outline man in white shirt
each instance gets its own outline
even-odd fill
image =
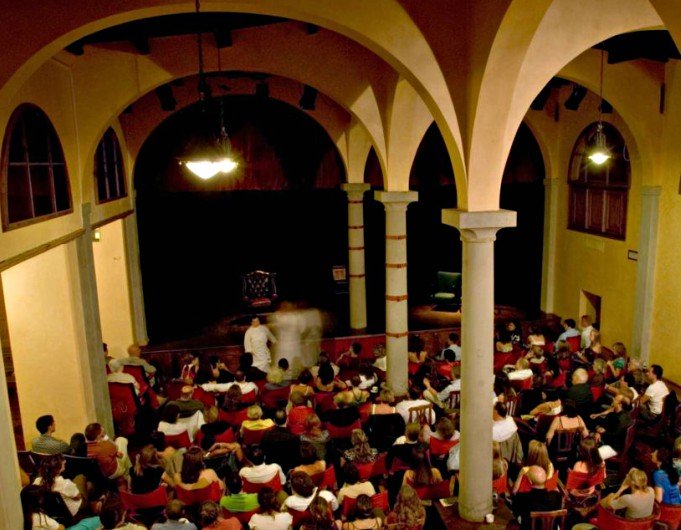
[[[430,410],[427,413],[428,424],[434,424],[436,419],[435,414],[432,408],[432,403],[429,401],[421,398],[421,393],[418,388],[412,386],[409,390],[409,399],[400,402],[395,406],[396,413],[400,413],[406,424],[410,423],[410,416],[409,409],[416,407],[427,405],[431,406]],[[418,422],[418,419],[412,418],[412,420]]]
[[[202,389],[208,392],[218,392],[223,393],[228,391],[232,386],[236,385],[240,387],[242,394],[246,394],[252,392],[258,393],[258,388],[256,384],[250,381],[246,381],[245,374],[242,370],[237,370],[234,375],[235,381],[227,383],[205,383],[200,385]]]
[[[459,339],[459,335],[455,333],[450,333],[447,340],[447,345],[440,353],[437,360],[443,360],[445,357],[445,351],[450,350],[454,352],[455,356],[455,361],[461,361],[461,347],[457,344]]]
[[[556,342],[557,343],[561,341],[566,341],[568,338],[580,336],[580,332],[576,328],[576,323],[574,319],[565,319],[562,324],[564,332],[560,334]]]
[[[253,366],[264,372],[268,372],[271,364],[271,356],[268,343],[275,344],[277,340],[267,327],[261,324],[258,316],[254,315],[251,322],[251,326],[247,330],[244,337],[244,352],[250,352],[253,356]]]
[[[276,463],[268,464],[265,463],[264,455],[262,449],[256,445],[249,451],[248,459],[253,466],[242,467],[238,474],[246,481],[253,484],[263,484],[271,481],[278,475],[282,486],[286,481],[286,477],[280,465]]]
[[[592,325],[590,316],[586,315],[583,315],[580,320],[581,330],[581,339],[580,343],[582,349],[590,347],[591,342],[590,333],[594,329]]]
[[[518,429],[512,417],[507,415],[507,409],[504,403],[496,402],[493,408],[493,440],[500,443],[510,439],[517,431]]]
[[[654,420],[662,413],[664,400],[670,391],[662,380],[663,370],[661,366],[655,364],[650,366],[647,372],[648,377],[651,382],[640,400],[641,408],[639,414],[643,419],[650,420]]]
[[[124,364],[120,359],[113,359],[109,364],[109,366],[111,373],[107,375],[108,382],[117,383],[132,384],[136,394],[139,394],[140,389],[139,384],[135,378],[135,377],[130,374],[123,372]]]

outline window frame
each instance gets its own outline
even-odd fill
[[[629,196],[629,192],[631,188],[631,162],[625,159],[626,169],[626,182],[611,182],[609,167],[605,167],[606,173],[604,181],[590,181],[582,175],[587,173],[583,166],[589,139],[595,134],[598,122],[593,122],[585,127],[577,137],[571,152],[567,174],[568,194],[567,229],[600,237],[621,241],[626,241],[627,231]],[[593,203],[590,196],[595,193],[600,194],[600,208],[601,226],[599,230],[588,227],[592,217],[590,214]],[[622,149],[626,149],[626,139],[613,123],[603,121],[606,131],[606,136],[613,133],[618,136],[615,149],[615,156],[623,156],[617,153]],[[622,211],[621,216],[622,222],[619,231],[608,231],[608,220],[611,206],[619,207]],[[584,223],[573,223],[574,212],[577,207],[577,201],[581,201],[584,212]],[[577,158],[579,159],[578,175],[573,175]],[[583,198],[577,195],[583,194]]]
[[[48,115],[39,106],[29,103],[21,103],[12,113],[6,126],[2,145],[2,153],[0,159],[0,209],[2,213],[2,231],[6,232],[73,213],[74,208],[71,183],[67,164],[60,138]],[[57,200],[54,183],[52,151],[55,146],[52,141],[48,142],[49,161],[47,163],[50,175],[51,199],[55,209],[52,213],[36,216],[33,195],[31,190],[31,200],[33,216],[29,218],[11,222],[9,218],[9,162],[10,145],[16,128],[25,111],[37,111],[44,119],[48,128],[53,133],[53,137],[60,152],[63,161],[64,175],[69,208],[57,211]],[[30,185],[30,169],[31,163],[29,159],[27,163],[29,170],[28,176]],[[23,152],[26,159],[29,153],[27,147]],[[26,132],[24,128],[23,134],[25,139]]]
[[[95,200],[95,204],[104,204],[128,197],[127,174],[126,176],[125,165],[118,135],[113,127],[109,126],[106,130],[99,141],[95,150],[93,171]],[[100,178],[99,171],[98,155],[100,148],[107,138],[110,133],[115,141],[114,146],[118,164],[116,170],[120,169],[120,183],[122,187],[122,191],[121,195],[101,199],[99,191],[99,186]]]

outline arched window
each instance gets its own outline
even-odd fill
[[[593,123],[583,130],[574,146],[570,162],[568,179],[570,192],[568,228],[580,231],[617,239],[625,239],[626,231],[627,202],[630,183],[630,165],[624,139],[617,129],[610,124],[603,122],[603,130],[610,153],[612,157],[605,163],[597,165],[588,158],[590,147],[594,145],[597,123]]]
[[[101,203],[121,198],[127,196],[124,168],[119,142],[116,134],[112,128],[108,128],[98,145],[95,156],[95,174],[97,193],[97,203]]]
[[[20,227],[39,219],[43,220],[72,212],[72,205],[69,179],[62,149],[55,130],[45,113],[34,105],[25,104],[18,107],[12,115],[8,124],[3,147],[2,174],[2,198],[3,230]]]

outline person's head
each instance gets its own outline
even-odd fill
[[[287,417],[286,411],[283,409],[278,409],[275,413],[274,417],[274,421],[277,426],[284,426],[286,425]]]
[[[414,472],[413,483],[418,486],[425,486],[430,485],[433,481],[433,475],[431,465],[426,452],[422,447],[415,446],[412,451],[412,455],[411,468]]]
[[[87,441],[90,442],[94,442],[98,441],[103,437],[104,431],[100,423],[90,423],[85,429],[84,433]]]
[[[141,349],[139,345],[137,344],[133,344],[128,347],[127,352],[129,357],[140,357],[141,355]]]
[[[172,499],[167,503],[165,510],[165,514],[168,519],[172,521],[177,521],[184,516],[184,504],[180,501],[176,499]]]
[[[575,385],[580,384],[584,384],[588,382],[588,372],[583,368],[578,368],[573,372],[572,379],[572,384]]]
[[[303,442],[300,446],[300,460],[301,464],[306,465],[310,465],[318,461],[319,459],[318,453],[316,447],[312,444],[307,442]]]
[[[423,524],[425,517],[425,509],[417,493],[413,487],[407,484],[405,484],[400,488],[393,511],[395,515],[397,522],[406,526]]]
[[[524,357],[520,357],[515,364],[515,370],[526,370],[530,368],[530,365],[528,360]]]
[[[87,457],[87,446],[85,437],[83,433],[74,433],[71,437],[69,444],[70,448],[69,453],[74,456]]]
[[[200,523],[203,528],[210,526],[215,523],[218,519],[220,513],[220,509],[217,503],[211,501],[207,501],[202,504],[198,514],[198,518]]]
[[[42,512],[43,498],[43,491],[40,486],[34,485],[25,486],[21,491],[20,496],[24,518],[24,530],[33,530],[33,515],[38,514]]]
[[[515,331],[516,331],[517,327],[516,322],[512,320],[510,320],[505,323],[505,330],[511,333]]]
[[[309,497],[313,494],[315,486],[308,474],[301,471],[296,471],[291,474],[291,488],[293,493],[305,498]]]
[[[448,337],[448,344],[450,345],[454,345],[458,342],[459,338],[459,335],[456,333],[450,333]]]
[[[308,385],[313,381],[313,377],[310,371],[306,369],[301,372],[298,377],[298,382],[303,385]]]
[[[601,336],[599,331],[594,327],[591,331],[590,330],[589,337],[591,342],[591,346],[595,345],[596,344],[600,344],[601,340]]]
[[[317,414],[309,414],[305,419],[304,427],[306,435],[312,437],[320,436],[322,432],[322,422]]]
[[[253,354],[250,352],[245,352],[239,356],[239,368],[245,372],[249,370],[253,365]]]
[[[633,492],[640,491],[644,491],[647,487],[647,477],[645,472],[639,469],[635,468],[631,468],[626,477],[625,480],[628,484]]]
[[[320,527],[331,526],[334,520],[333,515],[329,507],[328,501],[323,496],[318,496],[313,499],[308,508],[311,522],[314,526]]]
[[[551,464],[546,445],[542,442],[537,440],[530,440],[528,448],[528,453],[525,465],[527,466],[531,466],[535,465],[540,467],[545,470],[548,475]]]
[[[242,383],[246,381],[246,375],[244,371],[240,369],[238,369],[234,374],[234,378],[237,383]]]
[[[252,420],[253,421],[261,419],[263,415],[263,411],[261,407],[259,405],[255,404],[248,407],[247,412],[247,416],[248,420]]]
[[[265,460],[264,452],[259,445],[254,445],[249,448],[248,454],[248,460],[255,466],[263,464]]]
[[[456,359],[456,355],[454,351],[450,349],[446,349],[444,353],[444,360],[450,363],[454,362]]]
[[[237,385],[231,385],[226,392],[223,404],[223,408],[226,410],[231,411],[237,410],[240,404],[243,394],[241,388]]]
[[[365,494],[360,494],[356,499],[355,509],[355,513],[354,515],[355,519],[360,520],[368,519],[372,517],[373,507],[371,497]]]
[[[36,421],[36,428],[41,435],[54,433],[56,426],[55,421],[53,415],[44,415],[39,417]]]
[[[305,405],[306,401],[306,400],[302,392],[298,391],[293,391],[290,395],[289,399],[293,407],[301,406]]]
[[[156,468],[162,465],[156,449],[151,443],[143,447],[136,456],[134,469],[135,473],[139,475],[142,474],[145,469],[150,468]]]
[[[251,318],[251,326],[256,327],[258,327],[260,324],[260,320],[258,316],[256,315],[252,315]]]
[[[267,382],[274,385],[279,385],[283,382],[284,376],[284,371],[279,367],[272,367],[269,371],[266,377]]]
[[[280,504],[277,499],[277,495],[272,488],[265,486],[259,490],[257,496],[258,500],[258,504],[260,508],[261,513],[268,514],[272,514],[280,510]]]
[[[284,372],[286,372],[289,368],[289,362],[286,358],[282,358],[278,360],[277,366]]]
[[[187,449],[183,456],[181,471],[181,479],[184,484],[193,484],[198,481],[201,473],[205,467],[203,453],[200,447],[192,446]]]
[[[362,351],[362,347],[361,343],[357,342],[353,342],[351,346],[351,351],[354,356],[359,356],[359,355]]]
[[[449,418],[445,417],[441,417],[437,422],[435,426],[436,428],[436,432],[440,435],[441,439],[446,440],[450,440],[454,436],[455,432],[455,427],[453,422]]]
[[[592,323],[591,317],[588,315],[582,315],[580,319],[580,327],[585,328],[591,325]]]
[[[579,415],[576,405],[575,401],[570,399],[566,399],[562,404],[562,413],[569,418],[575,418]]]
[[[326,362],[319,365],[318,376],[320,381],[322,385],[329,385],[334,381],[335,375],[333,368],[329,362]]]
[[[368,456],[371,452],[371,448],[367,437],[365,433],[362,429],[354,429],[351,434],[351,442],[356,454],[362,457]]]
[[[502,401],[498,401],[494,404],[493,411],[493,416],[496,421],[503,419],[507,417],[508,411],[506,405]]]
[[[162,421],[172,424],[175,424],[179,418],[180,410],[179,406],[173,403],[168,403],[165,407],[162,414]]]
[[[355,388],[359,386],[361,384],[361,380],[359,376],[360,375],[355,375],[351,377],[349,382],[351,387]]]
[[[395,396],[393,391],[389,388],[384,388],[380,391],[379,396],[379,398],[380,402],[389,405],[395,402]]]
[[[604,375],[607,369],[607,364],[605,360],[601,358],[598,358],[594,360],[593,365],[593,370],[595,374]]]
[[[420,398],[421,396],[422,390],[419,386],[415,385],[410,385],[408,391],[409,398],[412,400],[416,400]]]
[[[343,466],[342,470],[346,485],[354,485],[360,481],[360,473],[356,465],[352,462],[348,461]]]
[[[572,329],[576,327],[576,323],[574,319],[568,318],[563,321],[563,326],[565,330],[570,329]]]
[[[122,361],[119,359],[112,359],[109,363],[109,367],[112,373],[119,373],[123,372],[124,365]]]
[[[621,342],[616,342],[612,344],[612,349],[616,357],[621,357],[626,359],[627,353],[626,346]]]
[[[541,467],[536,465],[530,467],[527,473],[528,480],[529,480],[533,489],[544,489],[546,482],[547,478],[547,474],[545,470]]]
[[[598,449],[598,445],[596,441],[593,437],[589,436],[581,440],[578,450],[578,459],[586,465],[589,474],[593,474],[599,470],[603,463],[603,460]]]
[[[663,373],[663,369],[660,365],[654,364],[649,367],[647,374],[652,383],[662,379]]]
[[[105,530],[111,530],[117,527],[120,523],[123,517],[123,513],[116,504],[106,504],[101,510],[99,515],[100,519],[100,523]]]
[[[57,477],[64,471],[65,465],[64,457],[60,454],[44,456],[40,462],[39,471],[39,475],[41,478],[41,487],[46,491],[51,491]]]
[[[410,423],[405,426],[405,436],[408,441],[413,443],[418,441],[421,430],[421,427],[419,423]]]
[[[185,401],[187,401],[191,399],[193,395],[194,389],[192,385],[184,385],[181,389],[181,391],[180,400]]]
[[[225,477],[225,483],[226,487],[230,494],[235,495],[241,493],[243,486],[242,480],[238,472],[233,471],[228,473]]]

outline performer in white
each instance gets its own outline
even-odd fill
[[[261,325],[258,316],[253,316],[251,325],[247,330],[244,337],[244,351],[252,353],[253,357],[253,366],[266,373],[269,371],[271,364],[271,358],[270,351],[268,347],[268,341],[273,344],[278,341],[265,325]]]

